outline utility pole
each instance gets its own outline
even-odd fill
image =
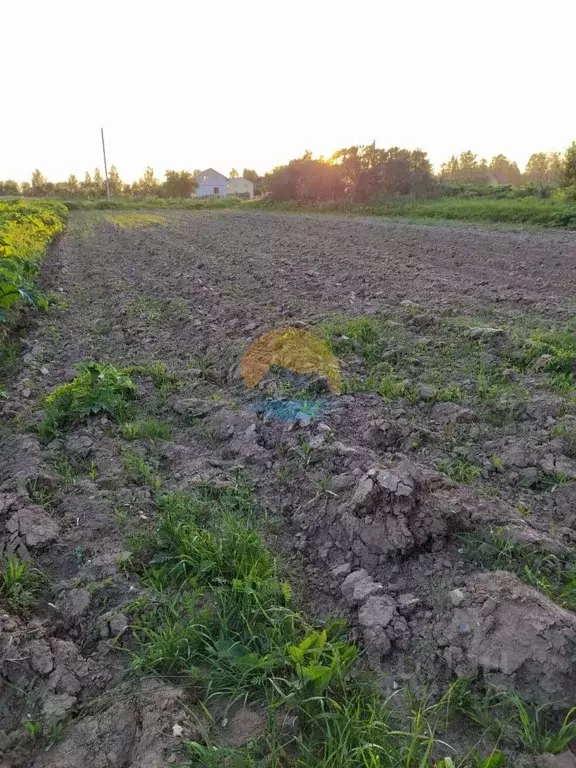
[[[103,128],[101,128],[101,133],[102,145],[104,164],[107,200],[110,201],[110,191],[108,175],[107,167],[106,152],[105,146],[104,133]]]

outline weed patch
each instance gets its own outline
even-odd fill
[[[504,740],[525,752],[533,754],[559,754],[566,750],[571,742],[576,738],[576,707],[569,710],[560,724],[551,715],[551,707],[547,705],[538,707],[531,706],[515,693],[491,687],[485,688],[469,679],[463,678],[451,686],[448,698],[450,709],[457,712],[491,733],[500,741]]]
[[[386,400],[406,399],[411,402],[461,402],[476,407],[487,421],[500,423],[516,420],[532,397],[531,387],[547,389],[569,398],[574,391],[574,371],[576,367],[576,336],[571,325],[542,329],[532,326],[522,318],[508,328],[484,328],[474,318],[432,316],[416,307],[409,307],[383,315],[334,319],[324,323],[321,328],[333,352],[342,361],[344,393],[377,392]]]
[[[131,314],[146,320],[151,323],[160,323],[167,322],[172,323],[175,321],[185,319],[188,313],[187,307],[185,303],[178,299],[168,300],[159,299],[151,296],[145,296],[139,295],[127,306],[127,311]]]
[[[471,484],[480,476],[481,468],[465,460],[440,460],[437,464],[437,469],[451,479],[457,482],[467,484]]]
[[[122,229],[144,228],[162,225],[166,222],[165,217],[157,214],[149,213],[127,212],[126,213],[106,214],[104,217],[107,221]]]
[[[129,376],[149,376],[154,386],[160,393],[166,394],[180,390],[181,382],[178,376],[174,373],[168,370],[164,363],[160,361],[155,362],[132,365],[126,367],[122,369],[125,374]]]
[[[551,433],[552,437],[559,437],[562,443],[563,451],[566,455],[572,458],[576,458],[576,420],[572,419],[563,419],[554,426]]]
[[[51,438],[59,431],[76,426],[90,416],[102,413],[117,421],[124,421],[130,414],[132,409],[130,401],[135,397],[135,386],[127,373],[107,363],[88,363],[81,366],[79,375],[70,382],[57,387],[44,401],[44,418],[37,428],[41,437]]]
[[[154,489],[158,489],[161,485],[161,479],[156,469],[149,464],[139,452],[125,445],[121,450],[122,461],[127,480],[138,485],[147,485]]]
[[[576,556],[569,554],[561,556],[539,550],[533,546],[516,544],[508,540],[499,532],[495,532],[483,538],[467,534],[461,536],[469,556],[482,567],[493,570],[504,569],[516,574],[526,583],[538,589],[559,604],[571,610],[576,610]]]
[[[242,749],[215,747],[208,742],[189,744],[191,765],[256,765],[266,756],[268,765],[332,766],[336,768],[422,766],[428,763],[435,742],[434,729],[422,714],[414,717],[408,729],[397,729],[396,716],[380,695],[363,687],[353,674],[359,648],[344,639],[342,622],[329,622],[322,628],[313,627],[293,605],[292,591],[280,574],[278,564],[267,548],[256,526],[261,514],[249,487],[240,478],[228,487],[200,486],[191,493],[169,493],[157,498],[158,523],[153,557],[142,566],[149,593],[132,605],[133,627],[137,646],[132,663],[134,669],[151,669],[181,680],[209,702],[216,699],[254,701],[266,704],[270,713],[269,729],[262,738]],[[276,725],[277,715],[288,712],[298,717],[299,733],[288,737]]]
[[[129,422],[122,425],[122,434],[124,438],[131,440],[141,439],[154,440],[170,440],[172,436],[172,430],[171,426],[155,419],[149,419],[147,420],[141,420],[133,422]]]
[[[30,479],[26,484],[27,491],[32,501],[40,506],[49,507],[55,502],[56,493],[52,487],[43,483],[40,479]]]
[[[5,602],[15,613],[26,616],[30,612],[36,603],[37,595],[44,583],[44,578],[40,571],[28,561],[21,560],[15,556],[10,555],[0,559],[0,601]]]

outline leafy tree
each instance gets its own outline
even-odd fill
[[[104,194],[105,188],[104,184],[104,180],[100,171],[98,167],[94,171],[92,178],[92,186],[91,193],[95,195],[100,196]]]
[[[500,184],[520,185],[521,181],[521,174],[516,163],[510,160],[500,153],[499,155],[493,157],[488,168],[492,179]]]
[[[576,142],[573,142],[571,146],[565,151],[563,166],[561,176],[561,185],[564,187],[576,187]]]
[[[5,196],[18,195],[20,190],[17,182],[11,179],[4,181],[0,181],[0,196]]]
[[[562,178],[564,161],[560,152],[548,153],[540,152],[534,153],[529,157],[524,174],[524,181],[543,186],[554,186],[560,183]]]
[[[254,194],[259,195],[263,194],[263,190],[264,180],[256,171],[252,169],[244,168],[242,173],[242,177],[252,182],[254,186]]]
[[[80,189],[82,194],[88,196],[92,193],[92,179],[90,173],[86,172],[83,180],[80,185]]]
[[[320,159],[313,160],[310,153],[305,153],[303,157],[290,161],[287,165],[277,167],[272,171],[270,179],[270,194],[273,199],[280,200],[299,200],[314,201],[334,199],[342,196],[344,191],[341,176],[338,167]]]
[[[549,156],[543,152],[533,153],[529,158],[525,170],[525,180],[531,182],[538,184],[545,184],[549,183]]]
[[[110,166],[108,181],[109,181],[110,196],[118,196],[122,194],[123,188],[123,183],[121,179],[118,171],[115,165]]]
[[[484,183],[488,181],[490,177],[489,167],[485,159],[478,160],[478,156],[471,151],[467,150],[458,156],[460,157],[452,156],[449,161],[441,166],[440,177],[445,180],[462,182],[467,183]]]
[[[42,196],[47,194],[48,188],[49,183],[46,177],[41,173],[39,169],[35,169],[31,176],[30,191],[32,196]]]
[[[164,197],[190,197],[198,185],[197,179],[188,171],[181,171],[167,170],[165,174],[165,180],[162,186],[162,193]]]
[[[67,194],[72,195],[76,195],[79,193],[80,189],[78,181],[75,175],[71,174],[68,178],[65,184],[67,192]]]
[[[562,176],[564,165],[564,160],[560,152],[548,153],[549,161],[549,170],[550,184],[555,185],[559,183]]]
[[[256,184],[261,178],[256,171],[252,169],[244,168],[242,175],[242,177]]]
[[[239,175],[238,171],[234,168],[232,168],[229,176],[231,178],[238,178],[239,176]]]
[[[134,191],[139,194],[146,196],[154,196],[158,195],[160,188],[160,181],[155,177],[153,167],[147,166],[143,176],[134,184]]]
[[[388,149],[378,149],[374,143],[366,146],[354,146],[340,150],[332,156],[331,163],[338,167],[346,196],[359,201],[376,200],[379,196],[393,194],[422,193],[428,190],[433,182],[431,165],[425,152],[421,150],[407,150],[396,147]]]
[[[452,155],[449,161],[441,165],[439,177],[444,180],[454,181],[458,180],[460,167],[458,158],[456,155]]]

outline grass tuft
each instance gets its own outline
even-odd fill
[[[172,430],[171,426],[155,419],[149,419],[147,420],[141,420],[134,422],[129,422],[122,425],[122,434],[124,438],[131,440],[141,439],[154,440],[170,440],[172,437]]]
[[[453,461],[449,460],[441,460],[437,462],[437,469],[451,479],[457,482],[467,484],[471,484],[480,476],[481,468],[465,460],[458,459]]]
[[[161,480],[156,469],[148,464],[144,457],[136,450],[131,447],[123,446],[121,450],[122,461],[127,480],[138,485],[147,485],[153,489],[158,489],[161,485]]]
[[[529,704],[516,693],[493,687],[484,688],[478,683],[468,678],[463,678],[453,684],[446,699],[451,710],[457,712],[492,734],[498,742],[506,741],[522,751],[532,754],[559,754],[565,751],[576,737],[576,707],[571,708],[560,723],[554,717],[550,705],[536,707]]]
[[[13,555],[9,555],[0,559],[0,601],[4,602],[16,613],[24,616],[28,615],[36,603],[38,593],[44,582],[44,578],[41,572],[28,561],[22,560]]]

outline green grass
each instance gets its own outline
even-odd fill
[[[44,578],[40,571],[29,561],[21,560],[15,556],[10,555],[0,558],[0,603],[4,603],[17,614],[25,616],[29,614],[37,602],[37,596],[44,582]]]
[[[152,324],[172,323],[185,319],[188,315],[188,309],[185,301],[180,299],[167,300],[145,295],[138,295],[127,305],[127,312],[136,317],[147,321]]]
[[[60,431],[71,428],[81,423],[90,416],[104,414],[116,421],[124,421],[131,415],[132,409],[131,401],[135,395],[135,386],[127,373],[107,363],[85,363],[80,366],[79,375],[70,382],[57,387],[44,401],[44,418],[38,426],[38,432],[41,437],[52,438]]]
[[[121,455],[124,469],[127,481],[140,485],[147,485],[154,489],[158,489],[161,485],[161,479],[156,468],[151,466],[139,452],[128,446],[121,447]]]
[[[36,504],[47,507],[51,506],[55,502],[56,494],[54,488],[44,483],[39,479],[35,478],[27,481],[26,486],[27,491],[32,501]]]
[[[495,570],[502,569],[515,573],[526,583],[538,589],[560,605],[571,610],[576,610],[576,554],[557,555],[543,551],[533,546],[516,544],[507,539],[501,532],[497,531],[484,537],[467,534],[461,536],[470,558],[482,567]]]
[[[156,496],[156,531],[147,533],[132,560],[148,590],[129,607],[134,637],[131,667],[136,671],[154,671],[185,686],[208,714],[216,703],[218,712],[235,701],[264,707],[269,719],[262,735],[241,748],[222,747],[208,727],[202,739],[188,744],[188,767],[226,766],[284,768],[289,765],[304,768],[427,768],[432,765],[448,768],[496,768],[505,764],[501,747],[505,742],[531,752],[561,751],[572,738],[575,726],[572,711],[558,728],[548,721],[544,709],[533,709],[515,695],[498,693],[483,699],[467,681],[456,681],[440,699],[407,697],[406,707],[399,707],[386,700],[372,678],[358,666],[361,649],[347,639],[343,621],[310,622],[295,603],[291,588],[283,577],[282,568],[265,543],[262,524],[268,519],[245,479],[240,474],[223,487],[205,483],[188,492],[171,492]],[[459,756],[441,738],[453,711],[472,719],[493,747],[483,757],[473,749]],[[297,718],[297,729],[288,732],[280,726],[284,717]]]
[[[576,229],[576,203],[550,199],[544,200],[534,197],[529,197],[518,199],[500,199],[447,197],[432,199],[422,199],[406,197],[395,197],[381,202],[365,204],[337,201],[310,203],[291,201],[283,203],[267,200],[257,201],[246,205],[246,209],[259,209],[275,211],[334,213],[380,216],[384,217],[434,221],[458,221],[479,224],[522,225],[566,229]]]
[[[576,420],[572,419],[563,419],[554,426],[551,432],[551,436],[560,438],[562,443],[563,452],[568,456],[572,458],[576,458]]]
[[[293,603],[292,591],[258,529],[265,514],[256,502],[249,486],[239,477],[227,487],[201,486],[190,493],[174,492],[157,497],[157,530],[153,556],[142,566],[149,593],[132,604],[133,630],[136,643],[132,664],[134,669],[156,671],[187,685],[208,706],[215,700],[257,702],[267,707],[269,723],[266,733],[254,743],[237,750],[215,746],[209,739],[189,745],[191,766],[226,765],[265,765],[278,768],[285,765],[340,768],[426,766],[436,741],[430,722],[434,711],[413,716],[401,729],[395,712],[375,689],[368,689],[353,673],[360,649],[345,639],[343,622],[328,622],[323,626],[313,626]],[[286,736],[276,725],[280,715],[297,715],[298,733]]]
[[[505,742],[513,745],[516,749],[532,754],[559,754],[565,751],[576,738],[576,706],[570,709],[560,723],[554,715],[550,705],[536,707],[529,704],[516,693],[490,686],[484,687],[480,683],[467,678],[463,678],[454,683],[445,697],[451,710],[463,715],[482,729],[490,733],[498,743]]]
[[[64,199],[58,200],[70,211],[77,211],[119,210],[136,211],[143,209],[156,209],[160,210],[171,209],[195,210],[230,209],[251,205],[250,202],[234,196],[225,196],[210,198],[164,198],[154,197],[142,199],[136,199],[116,198],[109,201],[105,199]]]
[[[342,364],[344,393],[377,392],[387,401],[403,399],[413,403],[457,402],[473,407],[484,420],[498,423],[516,421],[537,390],[547,390],[559,395],[570,404],[574,399],[574,375],[571,370],[576,370],[576,338],[574,322],[542,327],[542,319],[518,314],[509,319],[500,335],[475,336],[471,329],[494,324],[495,317],[480,318],[431,315],[417,307],[396,308],[388,313],[364,317],[334,318],[322,324],[321,329],[333,352]]]
[[[144,210],[148,209],[219,210],[233,209],[245,211],[328,213],[410,219],[421,221],[450,221],[482,224],[519,226],[524,225],[549,228],[576,229],[576,204],[558,199],[543,199],[532,197],[513,199],[468,198],[452,196],[426,199],[397,196],[367,204],[344,201],[306,202],[295,201],[277,202],[266,198],[258,200],[247,201],[232,197],[201,199],[172,199],[152,198],[139,200],[120,198],[109,201],[102,199],[87,200],[79,199],[61,201],[70,210]]]
[[[155,388],[162,394],[168,394],[179,390],[181,386],[181,382],[178,376],[174,373],[168,370],[165,364],[160,361],[154,361],[149,363],[136,364],[130,365],[122,369],[124,373],[130,376],[145,376],[150,377]]]
[[[437,462],[436,468],[451,479],[457,482],[465,484],[471,484],[480,476],[481,468],[465,460],[456,459],[458,460],[441,460]]]
[[[124,438],[131,440],[142,439],[153,440],[171,440],[173,431],[171,426],[156,419],[148,419],[133,422],[129,422],[122,425],[122,434]]]

